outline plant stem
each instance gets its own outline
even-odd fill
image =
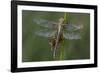
[[[68,23],[69,13],[65,12],[64,15],[64,22],[65,24]]]
[[[60,60],[63,60],[64,58],[64,38],[62,37],[63,40],[61,42],[60,53],[60,58],[59,56]]]
[[[59,48],[60,50],[59,60],[64,60],[64,37],[62,33],[62,36],[61,47]],[[64,24],[67,24],[68,23],[69,13],[65,12],[64,15]]]

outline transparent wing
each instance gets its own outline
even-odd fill
[[[70,31],[74,31],[79,30],[83,28],[83,25],[70,24],[65,24],[64,26],[64,30]]]
[[[44,30],[38,30],[40,31],[35,31],[35,34],[42,37],[50,37],[55,35],[56,31],[52,31]]]
[[[74,40],[81,39],[81,37],[79,33],[64,33],[64,38],[70,40]]]
[[[44,19],[36,18],[38,19],[33,19],[33,22],[37,24],[38,25],[49,28],[53,28],[57,26],[58,25],[54,22],[49,21]]]

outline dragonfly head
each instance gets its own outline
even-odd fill
[[[59,20],[59,23],[62,24],[63,24],[64,20],[64,18],[62,16]]]

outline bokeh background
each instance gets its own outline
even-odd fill
[[[40,11],[31,11],[23,10],[22,13],[22,62],[28,62],[45,61],[51,61],[53,60],[51,51],[50,46],[48,43],[48,38],[38,36],[34,34],[34,31],[39,30],[45,29],[44,28],[37,25],[35,24],[37,23],[33,22],[33,19],[37,18],[41,18],[52,21],[58,21],[59,18],[64,16],[64,12],[48,12],[44,11],[46,12]],[[72,60],[89,59],[90,57],[90,15],[87,13],[71,13],[67,12],[69,13],[68,22],[74,24],[81,24],[85,27],[83,29],[79,31],[82,38],[78,40],[65,40],[64,47],[64,59],[62,60]]]

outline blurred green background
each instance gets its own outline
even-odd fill
[[[41,18],[52,21],[59,21],[57,20],[61,17],[64,17],[64,12],[48,12],[44,11],[46,12],[40,11],[31,11],[23,10],[22,13],[22,62],[27,62],[44,61],[51,61],[53,60],[51,51],[50,46],[48,43],[48,38],[38,36],[34,34],[34,31],[39,30],[45,29],[44,28],[37,25],[33,21],[33,19],[37,18]],[[83,29],[79,31],[82,38],[79,40],[65,40],[64,47],[64,60],[70,60],[85,59],[89,59],[90,57],[90,15],[87,13],[69,13],[68,22],[74,24],[81,24],[85,27]]]

